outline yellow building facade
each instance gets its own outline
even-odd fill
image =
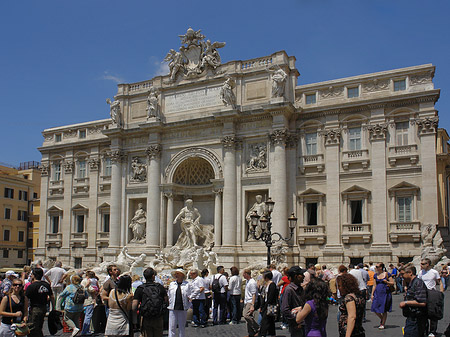
[[[40,184],[40,172],[38,168],[39,163],[35,162],[21,163],[20,168],[13,168],[4,166],[0,166],[0,260],[0,267],[20,267],[30,262],[33,258],[33,251],[31,250],[34,245],[32,239],[34,226],[39,224],[39,207],[35,207],[35,203],[39,200]],[[34,230],[39,230],[37,226]]]
[[[449,222],[450,194],[449,196],[450,186],[449,180],[450,172],[450,145],[449,143],[450,137],[445,129],[438,129],[436,144],[437,145],[436,152],[437,160],[438,198],[438,223],[441,230],[448,231],[449,226]]]

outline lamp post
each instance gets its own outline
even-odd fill
[[[259,216],[255,210],[250,216],[251,220],[251,233],[254,239],[263,241],[266,245],[267,249],[267,265],[270,265],[271,261],[271,248],[273,244],[279,241],[283,241],[287,242],[292,239],[297,222],[297,219],[293,212],[288,219],[288,224],[290,231],[289,237],[284,238],[280,233],[276,232],[272,233],[271,213],[273,212],[275,202],[270,198],[265,202],[264,213],[262,216]],[[256,228],[259,223],[262,231],[258,237],[256,234]],[[278,236],[278,238],[274,240],[274,236]]]

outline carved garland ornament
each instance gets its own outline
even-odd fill
[[[363,91],[366,92],[374,92],[384,90],[388,90],[389,88],[389,80],[379,80],[375,79],[374,81],[365,83],[363,85]]]
[[[159,158],[161,155],[162,148],[160,144],[157,144],[153,145],[149,145],[151,146],[147,147],[146,152],[149,159]]]
[[[367,126],[367,130],[369,131],[370,139],[373,140],[382,140],[386,139],[386,135],[388,130],[388,124],[386,123],[382,123],[384,124],[379,124],[371,125]]]
[[[343,96],[344,92],[344,88],[342,87],[337,87],[330,86],[329,88],[319,91],[321,98],[327,99],[330,98],[334,98],[338,97]]]

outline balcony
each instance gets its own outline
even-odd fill
[[[418,146],[414,144],[415,145],[408,145],[389,147],[388,159],[389,163],[392,167],[396,165],[398,161],[402,160],[404,161],[409,160],[409,162],[413,165],[414,165],[418,162],[419,158],[418,151]]]
[[[390,231],[389,236],[391,242],[399,242],[408,241],[412,238],[414,242],[420,242],[421,240],[420,221],[413,221],[409,222],[390,222]]]
[[[47,247],[60,248],[62,245],[62,233],[48,233],[47,236],[46,241],[46,245]]]
[[[370,243],[372,235],[371,230],[371,225],[367,223],[361,224],[344,224],[343,227],[342,239],[343,243],[347,244],[352,243]]]
[[[104,245],[109,243],[109,232],[98,232],[97,235],[96,244],[99,245]]]
[[[342,154],[342,166],[344,170],[345,170],[349,169],[350,165],[359,164],[364,168],[368,167],[370,162],[369,155],[369,151],[366,149],[360,149],[362,150],[343,151]]]
[[[325,166],[324,161],[324,155],[322,154],[316,154],[312,155],[306,155],[301,157],[300,160],[300,170],[301,174],[305,174],[306,169],[311,168],[315,169],[319,172],[323,171]]]
[[[307,243],[310,244],[324,244],[326,240],[325,226],[323,225],[302,225],[304,226],[299,226],[298,231],[298,243],[303,245]]]
[[[71,238],[70,243],[72,247],[87,247],[88,243],[88,233],[82,232],[84,233],[71,233]]]

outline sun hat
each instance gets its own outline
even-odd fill
[[[19,277],[19,275],[13,271],[11,270],[10,270],[6,272],[5,275],[6,277],[13,276],[17,278]]]
[[[171,276],[175,278],[176,273],[181,273],[185,276],[183,277],[186,277],[186,271],[180,268],[177,269],[173,271],[172,270]]]

